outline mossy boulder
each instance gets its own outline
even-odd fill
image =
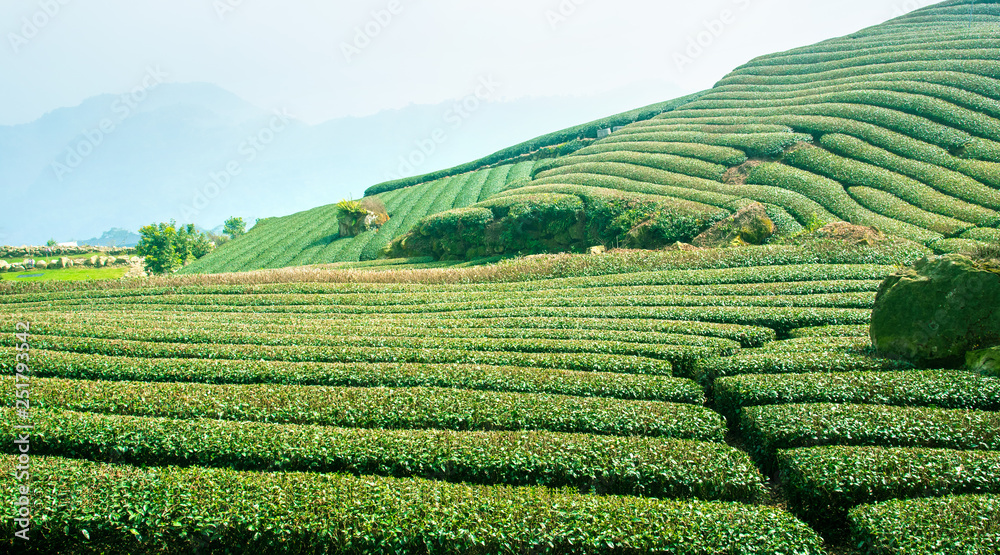
[[[965,362],[965,353],[1000,344],[1000,268],[987,262],[973,260],[962,255],[928,256],[916,262],[913,266],[899,270],[883,282],[876,297],[871,324],[871,339],[878,351],[889,356],[906,359],[920,365],[958,366]]]
[[[967,353],[966,358],[966,365],[968,369],[975,371],[988,376],[1000,378],[1000,347],[993,347]]]
[[[765,206],[756,202],[747,205],[731,216],[717,223],[694,239],[691,244],[698,247],[706,248],[753,245],[763,245],[775,232],[775,225],[768,215]]]

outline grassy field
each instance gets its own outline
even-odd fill
[[[90,280],[115,280],[123,277],[128,273],[128,268],[83,268],[73,267],[64,269],[44,270],[38,269],[15,273],[0,273],[0,281],[30,282],[41,281],[67,281]]]

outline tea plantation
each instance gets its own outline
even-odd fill
[[[186,268],[187,273],[208,273],[378,259],[396,239],[392,256],[461,258],[546,252],[579,252],[593,244],[627,245],[627,231],[652,223],[662,242],[688,241],[710,224],[754,201],[764,203],[781,236],[838,220],[872,227],[926,245],[939,253],[956,252],[1000,240],[1000,41],[1000,4],[954,0],[937,4],[849,36],[753,60],[729,74],[708,91],[542,137],[452,170],[374,186],[368,191],[384,200],[392,219],[384,228],[353,238],[338,238],[334,205],[282,218],[265,220],[248,235]],[[541,222],[527,240],[517,236],[531,218]],[[598,128],[625,125],[608,137],[596,141]],[[508,226],[501,225],[511,211],[520,218]],[[589,222],[578,229],[568,225],[573,218]]]
[[[920,257],[1000,241],[1000,2],[948,1],[841,39],[751,61],[704,94],[625,115],[633,123],[601,140],[588,140],[588,125],[525,144],[451,172],[374,187],[392,217],[379,231],[338,239],[335,205],[267,221],[174,276],[114,282],[0,283],[0,310],[8,324],[0,338],[1,427],[8,438],[21,438],[30,422],[30,461],[16,441],[6,441],[0,454],[8,468],[28,467],[30,493],[11,471],[1,479],[9,501],[2,508],[0,551],[34,553],[571,553],[981,555],[1000,554],[1000,377],[960,369],[924,368],[877,355],[868,333],[876,294],[884,279]],[[763,203],[784,238],[766,245],[696,250],[617,250],[599,255],[558,254],[480,261],[419,259],[376,260],[416,237],[455,253],[496,254],[496,242],[475,246],[476,236],[434,237],[455,222],[540,214],[581,214],[575,223],[504,255],[616,230],[589,224],[586,217],[624,207],[619,219],[651,206],[679,234],[718,219],[754,201]],[[858,243],[817,235],[817,226],[840,221],[877,227],[888,236]],[[30,542],[15,539],[19,509],[31,513]]]

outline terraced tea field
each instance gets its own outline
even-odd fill
[[[827,254],[826,261],[801,249],[764,247],[709,256],[616,254],[569,259],[554,273],[543,259],[516,263],[539,266],[512,279],[462,270],[371,271],[334,284],[336,272],[280,272],[111,284],[41,285],[4,289],[0,304],[9,321],[30,323],[30,335],[16,338],[10,329],[0,340],[4,398],[30,391],[33,539],[35,552],[183,552],[232,549],[295,553],[522,552],[824,553],[821,534],[835,545],[862,544],[884,554],[903,541],[916,546],[912,553],[991,553],[1000,546],[996,517],[1000,479],[1000,380],[955,370],[925,371],[872,355],[866,326],[878,284],[901,263],[900,254],[860,249]],[[21,416],[12,403],[2,409],[4,433],[13,438]],[[13,506],[4,506],[5,539],[13,537]],[[6,464],[16,464],[17,444],[6,443]],[[17,352],[30,354],[17,378]],[[941,516],[962,510],[961,521]]]
[[[566,155],[519,163],[509,169],[501,152],[489,159],[496,167],[464,173],[433,182],[435,175],[375,186],[368,190],[384,199],[394,220],[379,233],[338,241],[330,226],[337,212],[333,206],[263,223],[261,229],[191,266],[187,273],[216,272],[377,259],[392,240],[412,230],[424,217],[466,207],[480,207],[531,195],[534,203],[553,202],[539,193],[570,195],[586,201],[592,197],[652,195],[684,212],[731,213],[754,201],[764,203],[780,235],[792,235],[807,227],[838,221],[868,226],[924,244],[939,253],[958,252],[1000,239],[1000,39],[996,39],[1000,16],[997,2],[950,0],[845,37],[753,60],[729,74],[710,90],[633,115],[629,125]],[[581,138],[596,129],[578,129]],[[557,137],[569,140],[578,136],[565,133]]]

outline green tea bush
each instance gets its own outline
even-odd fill
[[[661,197],[666,201],[672,200],[677,202],[688,201],[702,204],[701,211],[711,214],[722,210],[714,210],[710,207],[723,208],[739,199],[735,195],[720,192],[724,187],[721,183],[669,172],[620,164],[579,164],[566,170],[574,173],[562,173],[558,169],[556,174],[533,181],[533,185],[525,190],[545,191],[550,190],[572,191],[580,195],[591,195],[619,191],[627,195],[636,194]]]
[[[669,124],[661,120],[657,120],[657,124],[665,126],[662,131],[659,126],[634,127],[628,130],[624,130],[604,140],[601,144],[617,144],[635,142],[669,142],[703,144],[735,148],[740,150],[750,157],[770,157],[780,155],[787,148],[800,142],[812,142],[812,135],[789,133],[732,133],[676,132],[669,130]]]
[[[459,432],[436,430],[396,430],[354,429],[211,420],[179,420],[100,415],[61,411],[38,411],[33,422],[42,431],[31,439],[34,453],[146,466],[193,465],[241,470],[335,472],[403,477],[418,476],[453,482],[570,487],[589,493],[753,502],[764,490],[761,476],[747,454],[722,444],[681,440],[537,432]],[[15,410],[4,408],[4,431],[14,435]],[[17,455],[17,448],[12,442],[7,453]]]
[[[905,175],[922,182],[948,195],[988,209],[1000,209],[1000,191],[985,185],[974,179],[956,171],[943,168],[937,165],[904,157],[874,146],[852,136],[833,133],[827,133],[821,138],[820,143],[823,147],[846,158],[851,158],[875,165],[897,173]]]
[[[925,371],[912,370],[903,372],[872,372],[816,373],[797,375],[744,375],[720,378],[714,384],[716,407],[726,415],[737,415],[744,407],[764,405],[830,403],[933,407],[953,409],[972,409],[988,411],[1000,411],[1000,380],[990,379],[971,372],[939,370]]]
[[[576,156],[580,156],[616,152],[626,152],[660,154],[665,154],[697,159],[729,167],[740,165],[747,161],[746,155],[741,151],[734,148],[701,144],[670,142],[638,142],[625,144],[617,143],[602,143],[597,144],[586,147],[576,152]]]
[[[862,90],[857,90],[818,94],[801,95],[793,98],[777,99],[768,94],[762,94],[751,100],[709,100],[703,97],[700,101],[686,105],[683,109],[674,113],[683,114],[691,110],[704,109],[714,110],[721,109],[750,109],[770,112],[779,107],[788,108],[826,104],[846,104],[876,106],[926,118],[979,137],[994,139],[1000,138],[1000,121],[988,115],[956,105],[941,99],[915,94],[866,88]],[[992,141],[983,141],[987,145]]]
[[[816,404],[789,404],[781,405],[745,407],[741,414],[741,428],[752,449],[752,454],[764,461],[772,461],[777,450],[828,445],[878,445],[888,447],[921,447],[966,450],[1000,450],[1000,413],[965,410],[868,405]]]
[[[36,377],[32,382],[32,396],[38,407],[107,414],[187,419],[208,418],[227,420],[382,429],[444,429],[462,431],[540,430],[611,435],[639,435],[720,442],[724,436],[724,423],[721,416],[704,407],[684,404],[518,393],[422,388],[393,389],[381,388],[338,388],[311,386],[237,385],[72,381]],[[4,379],[2,390],[13,395],[13,379]]]
[[[966,495],[932,499],[897,500],[861,506],[850,511],[849,515],[855,544],[876,555],[902,554],[913,555],[936,555],[942,553],[961,553],[976,554],[997,553],[1000,549],[1000,496],[992,495]]]
[[[753,170],[748,179],[749,183],[775,186],[796,191],[823,205],[823,207],[844,220],[855,224],[875,226],[887,232],[922,243],[928,241],[941,238],[941,234],[933,232],[877,214],[861,206],[847,194],[842,185],[830,179],[782,164],[771,163],[761,165]]]
[[[553,170],[564,168],[562,172],[579,173],[573,170],[575,165],[585,163],[599,165],[610,163],[619,163],[646,167],[718,181],[726,170],[727,166],[705,162],[699,159],[669,154],[660,154],[637,152],[625,150],[616,150],[609,152],[594,154],[578,154],[568,157],[560,158],[547,165],[546,171],[536,173],[536,177],[545,177],[559,174]]]
[[[1000,452],[978,451],[960,451],[936,449],[833,446],[778,451],[777,459],[783,482],[786,486],[792,511],[808,521],[826,528],[844,524],[848,510],[856,506],[885,500],[921,497],[935,497],[966,493],[1000,493]]]
[[[252,360],[145,358],[80,354],[35,349],[33,353],[31,370],[35,376],[70,379],[145,382],[184,382],[214,384],[271,384],[352,387],[427,387],[551,394],[659,401],[700,405],[704,403],[703,389],[691,380],[662,376],[585,372],[522,367],[448,364],[358,363],[292,363]],[[13,375],[13,349],[2,349],[12,355],[0,363],[0,370]]]
[[[33,336],[32,348],[88,354],[145,358],[163,358],[249,360],[294,362],[357,363],[478,364],[586,371],[631,373],[672,376],[672,367],[669,361],[642,357],[588,353],[523,353],[496,351],[483,352],[454,349],[417,349],[402,347],[373,347],[358,349],[348,345],[337,347],[282,346],[263,346],[232,344],[164,343],[78,337]],[[692,346],[677,346],[666,351],[684,360],[685,353],[704,353],[710,349]],[[13,346],[13,341],[0,339],[3,345]]]
[[[988,244],[980,241],[957,238],[944,239],[933,241],[927,245],[936,253],[940,255],[953,253],[962,254],[976,251],[977,249],[988,246]]]
[[[868,335],[870,330],[869,326],[860,325],[846,326],[827,326],[800,328],[789,332],[790,338],[815,337],[863,337]]]
[[[871,165],[836,156],[820,148],[804,148],[786,155],[785,159],[790,165],[828,177],[846,185],[872,187],[888,192],[924,210],[962,220],[975,224],[989,226],[994,224],[1000,217],[996,212],[947,196],[917,181]],[[951,228],[959,227],[954,220],[942,219],[938,225],[947,225]],[[913,217],[922,216],[919,212]]]
[[[754,349],[741,352],[733,356],[708,358],[696,362],[690,376],[703,384],[711,383],[718,378],[727,376],[787,374],[805,374],[851,372],[861,371],[882,372],[911,368],[910,364],[902,361],[846,352],[834,349],[822,350],[781,352],[759,349]]]
[[[741,348],[738,342],[725,339],[675,335],[656,338],[663,343],[624,342],[605,339],[552,339],[512,337],[422,337],[416,330],[411,336],[333,335],[290,335],[250,332],[236,332],[219,329],[215,330],[153,327],[125,330],[109,326],[79,326],[65,325],[60,327],[48,326],[46,332],[52,335],[161,343],[257,345],[262,346],[311,346],[369,348],[398,348],[517,353],[589,353],[642,356],[664,360],[680,360],[690,357],[731,354]]]
[[[217,551],[234,545],[246,552],[275,553],[351,552],[365,554],[432,552],[454,554],[483,553],[575,553],[672,552],[680,555],[714,553],[819,555],[822,550],[820,537],[801,522],[781,510],[738,503],[658,500],[633,497],[580,495],[569,491],[538,487],[482,486],[423,480],[306,473],[260,473],[195,467],[143,469],[40,456],[32,461],[35,477],[33,540],[22,545],[35,554],[93,551],[136,553],[152,549],[166,553]],[[4,547],[12,546],[15,508],[8,502],[3,510]],[[13,474],[4,477],[4,486],[14,487]],[[15,457],[4,457],[3,463],[13,468]]]
[[[849,195],[861,205],[875,213],[918,226],[947,236],[959,234],[968,229],[972,228],[975,224],[965,222],[926,211],[907,202],[890,193],[881,190],[858,186],[848,188]]]

